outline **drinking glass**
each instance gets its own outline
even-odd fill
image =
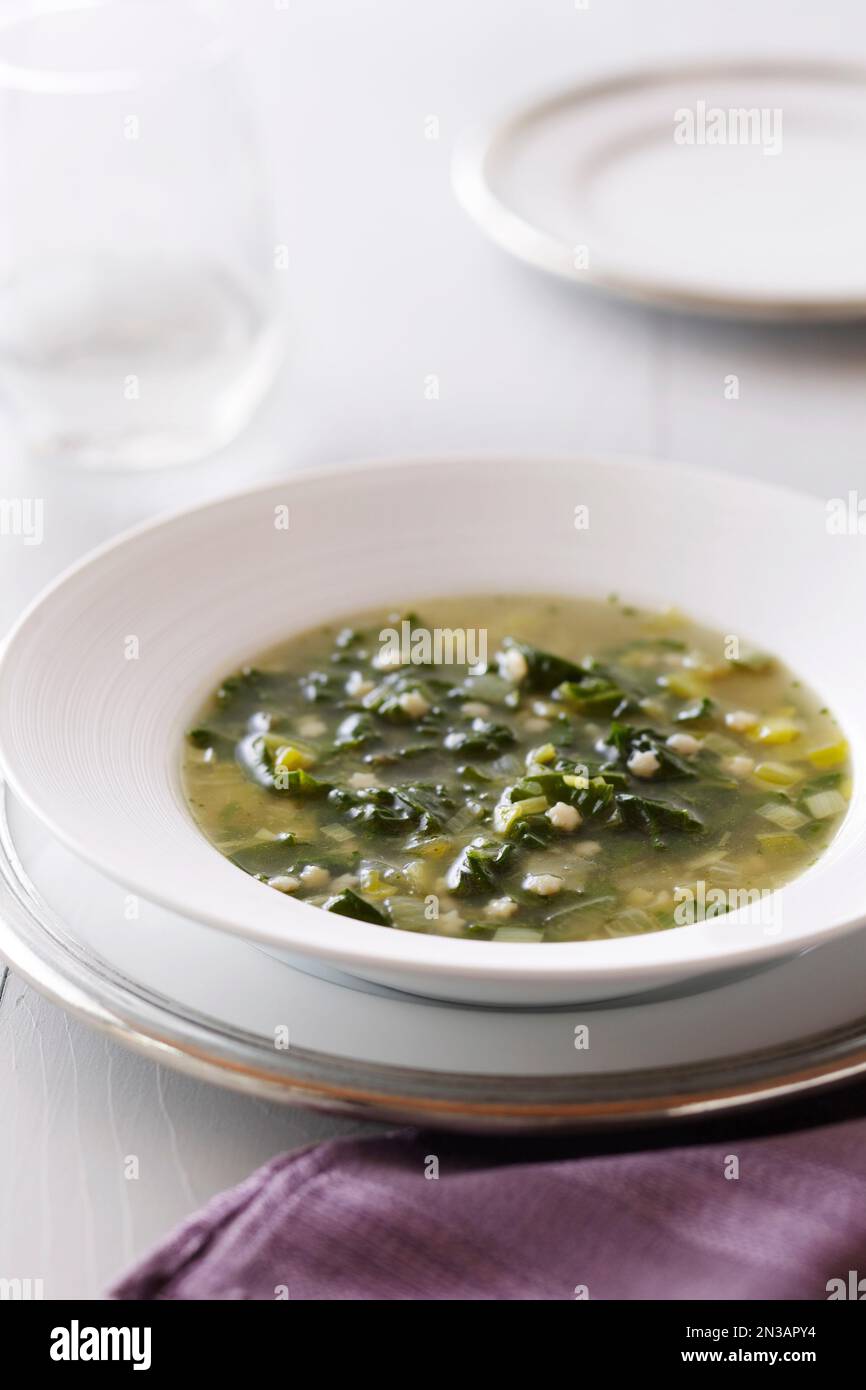
[[[250,110],[245,99],[241,67],[215,4],[190,0],[49,0],[20,7],[0,22],[0,388],[31,450],[82,466],[138,469],[196,459],[230,440],[244,425],[274,377],[281,343],[273,236]]]

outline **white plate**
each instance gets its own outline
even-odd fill
[[[745,968],[792,953],[861,924],[866,913],[862,866],[866,837],[866,738],[857,642],[866,576],[866,550],[858,536],[828,535],[820,501],[711,473],[639,462],[531,459],[404,462],[310,472],[139,529],[95,553],[52,586],[11,633],[0,663],[0,750],[13,789],[69,848],[142,897],[277,950],[305,955],[374,981],[434,997],[528,1004],[623,996],[711,972]],[[771,924],[750,923],[747,909],[679,930],[613,940],[542,945],[466,941],[392,930],[328,914],[275,892],[236,868],[204,839],[185,804],[179,776],[184,732],[221,678],[287,634],[363,606],[391,607],[433,594],[481,590],[622,596],[654,608],[685,601],[697,619],[778,655],[816,684],[849,735],[855,766],[855,792],[845,824],[818,863],[781,891]],[[290,530],[274,527],[275,509],[290,507]],[[588,508],[589,529],[574,530],[577,504]]]
[[[133,912],[127,893],[52,841],[36,820],[15,802],[8,805],[11,836],[6,829],[0,783],[0,950],[18,972],[63,1006],[155,1060],[207,1080],[271,1099],[374,1118],[482,1132],[542,1133],[690,1118],[802,1095],[866,1072],[866,1018],[862,1018],[866,933],[852,936],[750,977],[703,993],[628,1005],[517,1011],[472,1008],[420,1000],[326,970],[292,968],[253,946],[140,901]],[[575,1048],[575,1030],[585,1028],[587,1047]]]
[[[470,134],[459,144],[454,163],[454,187],[465,209],[496,242],[525,261],[572,280],[664,305],[701,312],[771,318],[849,319],[866,314],[866,178],[866,69],[826,62],[732,60],[630,73],[582,85],[521,110],[493,128]],[[730,112],[757,112],[747,120]]]

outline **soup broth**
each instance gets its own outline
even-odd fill
[[[390,928],[496,942],[567,942],[673,929],[744,907],[764,918],[775,912],[773,891],[812,864],[836,831],[851,796],[847,746],[831,714],[779,661],[732,636],[709,631],[676,614],[639,611],[617,601],[485,597],[427,601],[412,613],[369,612],[300,634],[225,680],[187,738],[184,777],[189,804],[202,832],[238,867],[284,893],[338,914]]]

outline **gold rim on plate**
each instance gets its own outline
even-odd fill
[[[462,1074],[348,1060],[297,1046],[287,1053],[275,1052],[272,1040],[185,1008],[127,977],[78,942],[38,894],[17,854],[6,815],[6,791],[0,782],[0,953],[15,972],[60,1006],[147,1057],[200,1079],[271,1100],[374,1120],[467,1132],[539,1135],[640,1126],[742,1111],[825,1089],[866,1074],[866,1017],[790,1043],[693,1064],[583,1076]]]

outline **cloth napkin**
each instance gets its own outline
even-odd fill
[[[629,1153],[580,1154],[580,1141],[554,1146],[463,1140],[412,1131],[382,1137],[337,1140],[278,1157],[187,1221],[110,1292],[119,1299],[285,1299],[318,1300],[827,1299],[828,1281],[866,1273],[866,1118],[798,1132]]]

